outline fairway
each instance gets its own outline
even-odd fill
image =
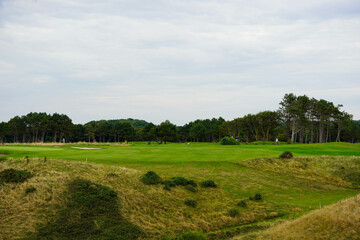
[[[212,231],[240,225],[251,222],[263,222],[269,214],[276,212],[282,219],[297,217],[321,206],[332,204],[359,193],[358,182],[360,174],[360,144],[341,143],[276,145],[248,145],[228,146],[212,143],[172,143],[160,145],[155,144],[149,145],[142,142],[136,142],[127,145],[113,144],[65,144],[33,145],[29,144],[7,145],[0,146],[0,154],[4,154],[13,164],[26,167],[25,160],[26,155],[30,158],[30,162],[35,161],[32,169],[36,171],[35,165],[44,166],[44,156],[50,162],[59,164],[74,163],[74,169],[68,167],[64,168],[70,174],[82,177],[86,174],[78,170],[77,164],[85,164],[95,172],[107,165],[138,170],[138,174],[143,174],[148,171],[154,171],[164,179],[181,176],[199,182],[209,179],[213,180],[220,186],[215,194],[208,191],[197,193],[196,198],[200,202],[205,215],[194,221],[193,229],[205,231]],[[254,203],[248,208],[239,210],[243,217],[227,220],[221,224],[221,217],[230,209],[236,207],[236,203],[242,199],[247,199],[256,193],[261,193],[264,199],[262,203]],[[295,156],[294,160],[281,160],[277,157],[284,151],[290,151]],[[163,210],[157,210],[159,215],[154,221],[169,221],[169,216],[165,217]],[[172,219],[174,226],[169,226],[168,232],[161,230],[162,234],[173,234],[176,229],[176,219]],[[215,213],[205,229],[201,225],[202,220],[209,217]],[[129,217],[136,219],[136,213],[132,213],[132,206],[129,202]],[[187,218],[192,218],[199,213],[189,211]],[[139,178],[133,178],[128,180],[138,185]],[[122,201],[133,201],[126,196]],[[152,217],[154,209],[150,208],[149,213]],[[150,226],[149,234],[159,234],[152,231]],[[102,178],[96,178],[96,182],[102,182]],[[244,218],[247,214],[251,214],[252,218]],[[162,188],[156,188],[158,192],[163,192]]]

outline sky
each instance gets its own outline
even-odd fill
[[[343,110],[353,114],[354,119],[360,119],[360,0],[319,0],[313,1],[269,0],[152,0],[0,0],[0,121],[7,121],[16,115],[25,115],[30,112],[65,113],[76,123],[85,123],[91,120],[129,118],[143,119],[157,124],[165,120],[180,125],[198,119],[223,117],[227,120],[267,110],[277,110],[284,95],[290,93],[328,100],[335,104],[344,104]]]

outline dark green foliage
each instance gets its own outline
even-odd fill
[[[257,193],[253,196],[255,197],[249,197],[249,199],[254,201],[258,201],[262,200],[262,195],[259,193]]]
[[[163,189],[169,191],[171,191],[171,187],[168,185],[164,185]]]
[[[293,154],[291,152],[287,151],[283,152],[279,157],[282,158],[284,158],[288,159],[293,158]]]
[[[59,212],[53,221],[42,227],[38,230],[37,234],[29,236],[27,239],[31,240],[40,239],[56,239],[61,240],[74,239],[87,239],[100,240],[121,239],[125,240],[130,239],[136,239],[143,234],[140,228],[124,219],[119,212],[117,193],[108,187],[93,183],[89,181],[81,179],[76,179],[69,184],[69,197],[67,207]]]
[[[197,183],[193,180],[188,180],[187,184],[193,187],[197,187]]]
[[[239,145],[239,143],[240,142],[236,141],[236,139],[229,137],[224,137],[220,140],[220,144],[223,145]]]
[[[193,186],[189,185],[188,185],[184,188],[187,189],[189,191],[193,192],[197,192],[197,191]]]
[[[27,189],[26,187],[25,194],[28,194],[36,191],[36,188],[34,187],[28,187]]]
[[[173,182],[175,181],[168,180],[164,180],[162,183],[165,185],[168,185],[170,187],[174,187],[177,185]]]
[[[229,216],[232,217],[236,217],[238,215],[239,211],[236,209],[230,209],[228,212]]]
[[[149,171],[141,177],[141,180],[144,184],[149,185],[155,185],[161,183],[162,181],[161,177],[154,172],[153,171]]]
[[[180,185],[185,186],[188,184],[188,180],[186,178],[182,177],[175,177],[174,176],[173,181],[176,185]]]
[[[185,205],[192,207],[194,207],[194,209],[197,205],[197,201],[196,200],[186,199],[184,203],[185,203]]]
[[[0,183],[20,183],[25,181],[33,176],[31,173],[25,170],[17,170],[10,168],[12,169],[6,169],[0,172]]]
[[[204,187],[213,187],[213,188],[217,187],[216,183],[212,180],[207,180],[202,182],[201,181],[201,186]]]
[[[184,234],[180,236],[181,237],[177,239],[179,240],[208,240],[208,239],[204,233],[195,231],[191,231],[191,232],[184,233]]]
[[[247,205],[246,201],[244,200],[242,200],[238,202],[237,205],[238,206],[242,207],[246,207]]]

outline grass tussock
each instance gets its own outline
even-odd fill
[[[349,239],[358,239],[360,235],[360,195],[341,201],[338,203],[312,212],[297,219],[289,221],[279,224],[264,231],[255,234],[235,237],[234,239],[311,239],[332,239],[336,240]]]

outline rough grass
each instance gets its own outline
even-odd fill
[[[319,210],[314,211],[297,219],[288,221],[277,225],[266,230],[256,233],[234,237],[234,239],[275,239],[273,240],[282,239],[332,239],[336,240],[349,239],[359,239],[360,233],[360,195],[356,196],[345,200],[343,200],[336,204],[328,206]]]
[[[87,180],[81,179],[76,179],[70,182],[66,196],[68,196],[66,207],[58,212],[52,221],[39,228],[36,233],[25,238],[26,240],[49,239],[57,239],[61,240],[74,239],[117,239],[121,240],[136,239],[143,234],[140,228],[128,222],[124,217],[120,215],[116,192],[108,187],[93,183]]]

